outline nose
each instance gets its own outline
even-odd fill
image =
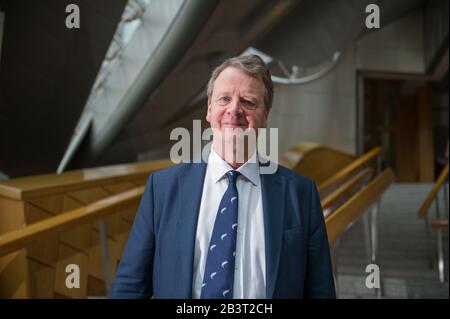
[[[243,108],[242,103],[238,100],[240,99],[233,99],[231,103],[228,105],[227,112],[229,115],[233,115],[237,117],[241,116],[243,113]]]

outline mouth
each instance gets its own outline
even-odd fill
[[[237,123],[222,123],[222,127],[225,128],[240,128],[245,129],[249,126],[247,124]]]

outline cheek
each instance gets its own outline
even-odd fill
[[[211,123],[216,123],[214,124],[220,123],[224,113],[224,108],[220,108],[216,106],[217,107],[212,107],[209,113],[210,124]]]
[[[266,116],[263,114],[255,114],[247,116],[247,121],[251,127],[265,127],[266,125]]]

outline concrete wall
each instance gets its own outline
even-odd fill
[[[423,38],[423,14],[422,10],[417,10],[390,24],[381,27],[378,31],[370,33],[360,39],[356,43],[356,57],[357,69],[366,70],[371,70],[383,72],[408,73],[421,74],[425,72],[425,66]]]
[[[288,86],[276,85],[275,90],[274,104],[270,114],[269,121],[270,127],[279,127],[279,152],[283,153],[292,145],[301,142],[315,142],[324,144],[353,153],[355,149],[355,128],[356,120],[355,65],[354,50],[351,45],[342,56],[340,61],[336,68],[322,78],[313,82],[304,85]]]
[[[357,145],[356,127],[357,123],[357,70],[414,74],[424,73],[422,11],[420,10],[410,14],[366,35],[348,46],[341,56],[341,60],[335,69],[319,80],[304,85],[288,86],[276,85],[274,104],[269,120],[269,127],[279,127],[279,152],[282,153],[294,144],[305,142],[312,142],[319,143],[354,154],[356,153]]]

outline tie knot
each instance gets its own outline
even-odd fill
[[[237,178],[241,175],[238,171],[232,170],[231,170],[227,172],[226,175],[227,176],[229,185],[235,185],[236,183]]]

